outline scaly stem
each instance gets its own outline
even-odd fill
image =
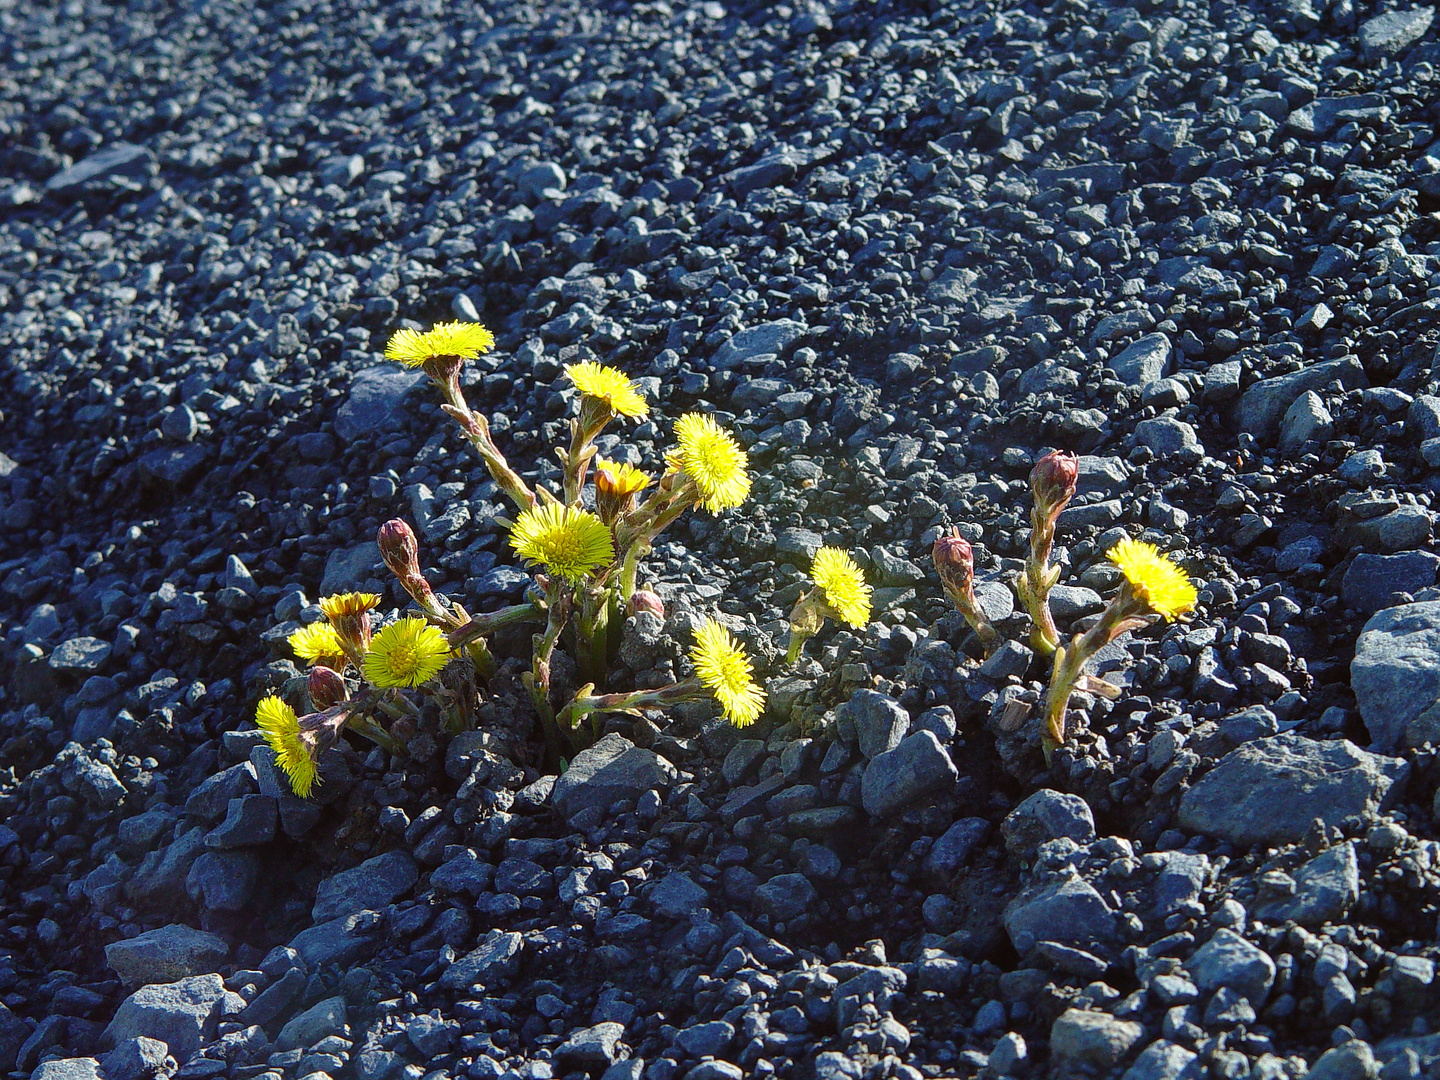
[[[1017,591],[1031,619],[1032,625],[1030,637],[1032,648],[1041,655],[1049,655],[1059,647],[1059,634],[1055,624],[1048,600],[1050,590],[1058,579],[1059,568],[1050,566],[1049,559],[1053,546],[1055,516],[1044,512],[1037,504],[1031,511],[1032,527],[1030,549],[1023,576],[1017,583]]]
[[[560,578],[551,582],[546,595],[548,614],[545,632],[533,637],[532,668],[524,680],[541,720],[548,747],[558,756],[560,750],[559,732],[556,726],[555,712],[550,700],[551,659],[560,634],[568,621],[573,601],[571,590]]]
[[[544,617],[545,610],[536,604],[529,602],[470,617],[469,621],[448,633],[447,640],[452,648],[459,648],[483,636],[488,635],[505,626],[526,621],[537,621]]]
[[[469,410],[457,390],[456,399],[458,404],[453,402],[442,405],[442,409],[455,420],[497,484],[522,512],[536,505],[536,496],[519,476],[508,466],[508,462],[493,441],[488,423],[484,416]]]

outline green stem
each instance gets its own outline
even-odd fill
[[[447,640],[452,648],[460,648],[505,626],[527,621],[537,621],[545,616],[545,609],[537,604],[528,602],[473,616],[466,624],[447,634]]]

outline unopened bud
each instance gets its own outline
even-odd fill
[[[1073,453],[1057,450],[1046,454],[1037,461],[1030,474],[1030,484],[1037,507],[1047,514],[1058,514],[1075,494],[1078,474],[1078,458]]]
[[[642,611],[646,611],[656,615],[663,620],[666,614],[663,602],[657,594],[647,589],[638,589],[632,595],[629,606],[632,614],[637,614]]]
[[[957,529],[953,528],[936,539],[932,549],[932,558],[937,573],[946,592],[953,597],[972,595],[974,566],[972,546],[959,533]]]
[[[388,568],[400,579],[420,575],[418,560],[418,544],[415,534],[406,521],[397,518],[385,522],[378,530],[377,543],[383,560]]]
[[[308,692],[315,709],[321,712],[349,699],[349,693],[343,676],[329,667],[318,665],[311,668],[308,675]]]

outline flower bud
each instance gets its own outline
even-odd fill
[[[959,534],[958,529],[953,528],[936,539],[932,549],[932,558],[937,573],[946,592],[953,597],[968,597],[972,594],[974,565],[971,545]]]
[[[384,523],[378,530],[377,543],[383,560],[392,573],[403,580],[410,576],[420,576],[418,560],[418,543],[413,531],[406,521],[397,518]]]
[[[663,620],[666,614],[663,602],[657,594],[647,589],[637,589],[632,595],[629,606],[632,614],[637,614],[642,611],[647,611],[653,613]]]
[[[349,693],[344,678],[336,671],[326,666],[318,665],[311,668],[308,675],[308,692],[315,709],[319,711],[323,711],[349,699]]]
[[[1078,459],[1073,453],[1057,450],[1042,456],[1032,469],[1029,479],[1036,506],[1048,515],[1057,515],[1075,494],[1078,474]]]

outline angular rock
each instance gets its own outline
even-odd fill
[[[1367,20],[1360,25],[1359,38],[1363,57],[1369,63],[1377,63],[1395,56],[1424,36],[1434,20],[1435,7],[1421,6],[1401,11],[1389,11]]]
[[[91,181],[114,175],[135,176],[142,175],[153,158],[151,152],[144,147],[126,142],[118,142],[91,154],[79,162],[51,176],[44,186],[49,193],[62,194],[70,192]]]
[[[555,1056],[563,1065],[588,1072],[593,1074],[614,1064],[617,1058],[619,1044],[624,1035],[625,1025],[614,1021],[605,1021],[592,1026],[575,1031],[555,1050]]]
[[[1275,980],[1276,965],[1269,955],[1229,929],[1221,928],[1215,932],[1209,941],[1195,952],[1186,963],[1186,969],[1202,993],[1211,993],[1223,986],[1237,991],[1258,1009],[1263,1004]]]
[[[878,817],[910,804],[930,793],[953,787],[958,779],[958,772],[949,755],[934,734],[928,730],[921,730],[905,737],[894,749],[876,756],[865,768],[861,788],[862,805],[867,813]]]
[[[630,741],[613,732],[604,736],[593,746],[576,754],[568,769],[555,783],[550,802],[564,818],[572,819],[587,809],[603,810],[620,800],[633,802],[647,790],[667,791],[677,776],[676,766],[649,750],[634,746]]]
[[[1115,939],[1116,915],[1090,883],[1072,874],[1028,885],[1004,908],[1003,923],[1017,952],[1024,956],[1041,940],[1055,941],[1063,945],[1101,950]]]
[[[363,369],[348,380],[349,395],[335,414],[335,430],[337,437],[346,442],[398,429],[402,421],[398,414],[401,404],[410,392],[428,380],[422,372],[401,368],[389,363]]]
[[[215,935],[180,924],[172,924],[105,946],[106,963],[128,987],[170,982],[215,971],[228,957],[229,947],[225,940]]]
[[[754,904],[778,923],[788,921],[807,911],[815,901],[817,894],[815,889],[804,875],[796,873],[778,875],[757,888],[754,895]]]
[[[1050,1051],[1059,1061],[1078,1066],[1109,1070],[1144,1036],[1144,1026],[1133,1021],[1119,1019],[1108,1014],[1071,1008],[1065,1011],[1053,1022],[1050,1033]]]
[[[1358,863],[1354,843],[1347,842],[1328,849],[1306,863],[1294,872],[1295,890],[1291,896],[1277,897],[1254,906],[1253,913],[1256,918],[1270,922],[1293,921],[1303,926],[1315,928],[1326,922],[1339,922],[1359,899],[1360,883]]]
[[[990,832],[990,822],[984,818],[970,817],[957,820],[934,842],[924,860],[923,868],[926,873],[935,877],[945,878],[953,874],[968,861],[970,855]]]
[[[288,944],[304,958],[311,969],[331,964],[346,965],[351,964],[374,947],[381,932],[381,919],[378,913],[366,910],[319,923],[298,933]]]
[[[184,1061],[213,1038],[222,1002],[227,993],[220,976],[212,973],[185,978],[171,983],[148,985],[138,989],[123,1001],[100,1037],[101,1046],[111,1047],[130,1039],[142,1036],[164,1042],[177,1061]]]
[[[101,1080],[100,1062],[90,1056],[81,1058],[57,1058],[43,1062],[31,1073],[30,1080]]]
[[[1066,837],[1083,846],[1095,839],[1094,818],[1089,806],[1079,795],[1042,789],[1028,796],[1005,819],[1001,827],[1007,850],[1022,858],[1032,858],[1040,844],[1050,840]]]
[[[895,699],[872,690],[862,689],[855,692],[849,700],[837,710],[836,726],[843,731],[853,730],[855,739],[867,760],[894,749],[905,736],[910,724],[909,714]]]
[[[478,983],[491,988],[512,977],[519,970],[523,941],[521,933],[492,930],[476,949],[454,961],[440,979],[440,984],[448,989],[467,990]]]
[[[1318,816],[1328,826],[1366,824],[1384,804],[1393,787],[1408,776],[1409,763],[1360,750],[1347,740],[1320,742],[1289,733],[1249,743],[1229,753],[1181,797],[1178,822],[1185,829],[1221,838],[1243,848],[1258,844],[1275,845],[1300,841]]]
[[[1370,1045],[1362,1040],[1353,1039],[1323,1053],[1301,1080],[1371,1080],[1377,1075],[1378,1065]],[[1401,1077],[1406,1073],[1396,1073]]]
[[[1297,451],[1308,442],[1328,439],[1333,429],[1333,418],[1319,395],[1312,391],[1306,391],[1291,404],[1284,415],[1280,430],[1279,447],[1283,454]]]
[[[1385,555],[1362,552],[1356,555],[1347,569],[1341,583],[1341,598],[1346,607],[1368,614],[1393,605],[1397,593],[1414,594],[1434,584],[1440,568],[1440,557],[1429,551],[1412,551],[1399,554]]]
[[[716,370],[726,370],[737,366],[754,357],[781,354],[788,346],[808,333],[808,328],[805,324],[789,319],[780,319],[740,331],[717,350],[710,362]]]
[[[1440,741],[1440,601],[1425,601],[1380,610],[1367,621],[1356,643],[1356,652],[1351,664],[1351,683],[1362,718],[1376,750],[1389,751]]]
[[[1369,384],[1359,359],[1354,356],[1346,356],[1283,375],[1262,380],[1252,385],[1242,394],[1236,410],[1236,418],[1239,428],[1263,438],[1274,434],[1286,412],[1297,398],[1308,391],[1319,391],[1338,379],[1345,389],[1363,388]]]
[[[1196,1066],[1198,1055],[1178,1044],[1161,1038],[1147,1046],[1123,1075],[1121,1080],[1202,1080],[1205,1072]]]
[[[661,915],[674,919],[683,919],[704,906],[709,898],[709,893],[684,871],[670,871],[646,889],[643,895]]]
[[[1167,335],[1158,332],[1143,335],[1107,363],[1120,380],[1131,386],[1143,387],[1162,378],[1170,361],[1173,346]]]
[[[100,1058],[101,1071],[105,1080],[150,1080],[160,1071],[169,1052],[165,1044],[157,1040],[142,1036],[125,1040]]]
[[[320,1001],[285,1024],[276,1039],[276,1046],[281,1051],[312,1046],[330,1035],[343,1035],[347,1024],[347,1011],[344,996],[336,996]]]
[[[413,857],[406,851],[394,850],[369,859],[357,866],[321,881],[311,913],[312,920],[319,923],[364,910],[378,910],[408,893],[418,881],[419,869]]]

